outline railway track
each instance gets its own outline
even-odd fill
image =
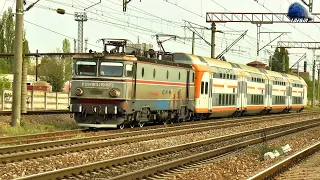
[[[36,110],[32,111],[27,111],[27,113],[23,114],[22,115],[22,116],[27,115],[35,115],[50,114],[68,114],[71,112],[68,110]],[[0,116],[10,116],[12,112],[10,111],[0,111]]]
[[[313,145],[302,150],[293,155],[266,169],[257,174],[249,179],[250,180],[260,180],[273,178],[276,179],[302,179],[306,178],[306,174],[308,177],[308,179],[320,179],[320,142],[318,142]],[[308,162],[304,160],[309,159]],[[293,165],[297,164],[299,167]],[[290,167],[290,171],[286,171],[289,169]]]
[[[105,147],[137,142],[174,136],[182,135],[192,133],[225,128],[236,126],[245,125],[270,121],[271,119],[267,119],[263,117],[256,117],[253,119],[231,120],[213,122],[209,122],[170,127],[136,131],[110,134],[109,133],[97,136],[51,141],[4,147],[0,147],[0,162],[3,163],[13,162],[23,160],[30,159],[47,156],[51,156],[61,154],[86,150],[88,149],[101,148]],[[278,120],[272,116],[272,120],[276,121]],[[318,119],[313,119],[310,121],[318,121]],[[282,119],[286,117],[280,116],[279,119]],[[305,123],[303,121],[299,123]]]
[[[147,178],[151,177],[156,178],[164,177],[168,172],[176,170],[180,170],[205,161],[215,158],[220,157],[239,150],[250,145],[261,143],[265,141],[301,131],[311,128],[316,127],[320,125],[320,119],[314,119],[301,122],[290,123],[251,130],[244,132],[207,139],[170,147],[134,154],[87,164],[71,167],[56,170],[23,177],[16,179],[53,179],[60,178],[83,179],[102,178],[127,180],[125,179]],[[263,136],[260,134],[266,134]]]
[[[319,111],[313,112],[315,111],[308,111],[298,114],[280,114],[269,116],[271,115],[262,116],[258,116],[230,119],[224,119],[206,120],[202,121],[186,122],[179,124],[167,124],[165,127],[164,125],[148,126],[140,128],[136,128],[120,130],[113,130],[93,132],[86,129],[80,129],[64,131],[61,131],[46,133],[33,134],[16,136],[0,137],[0,145],[4,146],[5,145],[26,144],[47,141],[51,141],[59,139],[65,139],[77,137],[78,135],[89,136],[96,136],[100,134],[113,134],[122,132],[133,131],[141,131],[149,129],[158,128],[173,127],[180,126],[214,122],[214,125],[219,125],[223,123],[228,124],[226,123],[231,123],[244,121],[249,119],[252,120],[264,119],[281,118],[303,116],[315,115]]]

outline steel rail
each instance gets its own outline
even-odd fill
[[[47,172],[32,175],[24,177],[17,178],[17,180],[31,179],[35,180],[40,179],[54,179],[82,174],[87,172],[98,171],[101,169],[111,168],[123,165],[130,163],[144,160],[153,157],[164,155],[171,153],[188,149],[218,142],[229,139],[246,136],[255,133],[260,133],[271,130],[285,127],[288,125],[280,125],[267,128],[262,128],[250,131],[214,138],[204,140],[176,146],[172,147],[159,149],[126,156],[82,165],[78,166],[65,168]],[[314,127],[319,126],[320,124],[320,120],[311,124],[287,130],[262,137],[234,144],[195,155],[173,161],[169,163],[166,163],[148,168],[135,172],[130,173],[115,177],[112,179],[131,179],[144,178],[150,175],[165,171],[174,168],[178,167],[209,158],[229,152],[237,149],[246,147],[249,145],[260,143],[266,140],[272,139],[293,133]]]
[[[64,131],[58,131],[54,132],[44,133],[31,134],[14,136],[2,137],[0,137],[0,144],[15,144],[13,143],[25,144],[31,141],[42,140],[46,140],[47,139],[43,137],[50,136],[55,136],[61,134],[61,135],[65,134]],[[213,122],[213,121],[217,123],[222,122],[226,122],[238,120],[252,119],[259,118],[257,119],[264,118],[281,117],[292,116],[311,115],[315,113],[315,112],[308,111],[300,114],[278,114],[270,116],[270,115],[255,117],[257,116],[241,118],[225,119],[223,119],[225,118],[208,121],[208,120],[193,122],[184,122],[180,124],[171,124],[165,125],[168,127],[178,126],[192,124],[206,123]],[[130,129],[120,130],[109,130],[108,133],[116,133],[120,131],[121,132],[128,130],[139,131],[152,128],[156,128],[163,127],[163,125],[157,125],[159,126],[146,127]],[[82,130],[88,130],[86,129],[78,129],[76,130],[66,130],[65,132],[70,133],[74,133],[71,131],[75,131],[79,130],[79,132]],[[39,136],[42,138],[35,138]]]
[[[55,148],[47,150],[22,153],[16,154],[12,154],[0,156],[0,162],[4,163],[11,162],[42,157],[55,155],[67,153],[80,151],[97,148],[102,148],[102,147],[118,145],[126,143],[130,143],[142,141],[152,139],[154,139],[158,137],[163,137],[167,135],[163,134],[157,135],[153,138],[154,137],[144,137],[146,136],[127,138],[129,139],[110,141],[78,145],[67,147]],[[319,119],[315,119],[313,120],[309,120],[300,122],[290,123],[282,125],[274,126],[266,129],[271,130],[276,129],[280,127],[290,127],[290,126],[303,124],[305,123],[318,122],[320,123]],[[248,135],[249,135],[260,132],[259,128],[258,130],[248,131],[243,134],[243,136]],[[219,138],[218,141],[225,140],[227,140]],[[232,137],[233,138],[237,138],[238,136],[237,135]],[[230,137],[226,135],[227,139]]]
[[[20,145],[0,147],[0,154],[3,154],[0,158],[0,162],[7,162],[7,160],[14,161],[22,159],[27,159],[39,157],[41,154],[52,155],[56,155],[58,151],[59,153],[68,152],[72,152],[84,150],[90,148],[99,148],[108,146],[117,145],[142,141],[147,140],[167,137],[202,131],[231,127],[237,125],[241,125],[251,123],[257,123],[267,121],[270,119],[264,119],[264,117],[256,117],[251,119],[245,119],[241,121],[237,120],[229,120],[214,122],[210,122],[194,124],[189,124],[182,126],[177,126],[165,128],[161,128],[128,132],[112,134],[107,134],[96,136],[60,140],[35,143]],[[85,144],[86,143],[94,141],[100,141],[114,139],[116,138],[119,140],[108,141]],[[27,151],[39,149],[44,149],[47,148],[51,148],[43,151],[31,152],[26,152]],[[71,147],[61,147],[57,151],[55,147],[63,146],[66,145],[75,145]],[[11,153],[15,153],[18,152],[24,152],[24,154],[14,155],[16,154],[6,155],[4,154]],[[119,139],[119,138],[128,137],[125,139]],[[147,136],[138,136],[141,135],[146,135],[151,134]],[[274,120],[275,117],[269,117]],[[282,116],[277,118],[284,118]],[[154,133],[160,133],[158,134],[153,134]]]
[[[259,180],[271,178],[281,171],[290,167],[295,163],[296,163],[319,151],[320,151],[320,142],[317,143],[312,145],[302,150],[274,165],[249,178],[247,179],[250,180]]]
[[[30,134],[16,136],[0,137],[0,145],[25,144],[27,144],[33,142],[33,143],[37,142],[50,141],[54,140],[58,138],[62,139],[73,138],[74,133],[71,131],[75,131],[80,130],[77,132],[89,130],[87,129],[78,129],[76,130],[66,130],[67,134],[69,133],[73,135],[65,135],[64,137],[64,131],[59,131],[46,133]],[[298,114],[277,114],[270,116],[271,115],[260,116],[256,116],[240,118],[224,119],[226,118],[212,120],[194,121],[185,122],[178,124],[157,125],[155,126],[148,126],[140,128],[129,129],[119,130],[113,130],[103,131],[103,133],[114,133],[130,131],[138,131],[155,128],[169,127],[173,127],[177,126],[194,124],[214,122],[226,122],[236,120],[240,120],[242,121],[246,119],[254,119],[258,118],[260,119],[264,118],[281,117],[292,116],[311,115],[315,113],[318,113],[320,111],[316,111],[316,112],[308,110],[308,111]],[[47,138],[45,137],[49,136],[52,138]],[[54,137],[54,136],[58,136],[59,137]],[[40,138],[36,137],[40,136]]]
[[[12,136],[0,137],[0,144],[11,143],[17,142],[18,143],[25,140],[30,140],[28,139],[35,140],[39,138],[37,137],[46,138],[44,137],[60,136],[67,134],[73,134],[81,132],[86,129],[76,129],[74,130],[70,130],[58,131],[43,133],[39,133],[23,135]]]
[[[68,110],[35,110],[33,111],[27,111],[27,113],[25,114],[21,114],[24,115],[32,115],[47,114],[68,114],[71,112]],[[0,115],[11,115],[12,112],[10,111],[0,111]]]

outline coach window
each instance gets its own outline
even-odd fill
[[[144,67],[142,67],[141,76],[144,77]]]
[[[181,73],[179,71],[178,77],[180,81],[181,78]]]
[[[125,68],[125,74],[127,77],[131,77],[133,73],[133,68],[132,64],[127,64]]]
[[[168,79],[169,77],[169,71],[167,70],[166,78]]]
[[[195,78],[194,72],[192,75],[192,82],[194,82]]]
[[[205,94],[208,94],[208,82],[205,82]]]

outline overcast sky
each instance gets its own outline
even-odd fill
[[[205,19],[206,12],[287,12],[289,6],[294,0],[256,0],[132,0],[128,5],[126,14],[122,12],[122,0],[101,0],[102,2],[86,10],[88,18],[88,21],[84,23],[84,37],[89,39],[89,43],[88,48],[94,50],[101,51],[101,44],[96,42],[100,38],[124,38],[136,43],[139,35],[140,42],[151,43],[157,48],[156,39],[152,35],[159,33],[176,35],[180,37],[187,37],[187,39],[172,40],[164,42],[164,47],[166,51],[191,53],[191,40],[188,39],[193,35],[189,30],[182,26],[188,25],[182,20],[186,20],[207,27],[211,26]],[[27,38],[29,41],[30,51],[34,53],[37,49],[41,52],[53,52],[57,48],[61,48],[64,37],[70,39],[72,51],[73,49],[73,39],[77,39],[77,34],[78,26],[73,15],[76,12],[83,12],[84,9],[100,1],[98,0],[40,0],[36,6],[29,11],[25,13],[24,20],[25,18],[24,26],[27,32]],[[221,24],[217,23],[217,29],[226,32],[223,34],[217,33],[216,46],[216,56],[220,53],[246,30],[248,30],[247,35],[236,44],[225,56],[228,61],[232,62],[245,64],[254,60],[259,60],[265,62],[268,55],[264,50],[260,51],[260,56],[256,57],[257,41],[257,30],[256,25],[249,23],[229,23]],[[320,41],[320,24],[267,24],[262,26],[261,31],[266,32],[291,32],[290,34],[284,35],[277,40],[304,41]],[[196,41],[195,54],[210,57],[210,47],[203,40],[197,39]],[[312,62],[311,50],[302,49],[290,50],[291,65],[304,53],[308,53],[308,65]],[[15,12],[15,0],[0,0],[0,7],[1,13],[9,7],[12,7]],[[280,34],[261,34],[260,48],[279,35]],[[205,38],[209,43],[211,38],[209,30],[198,30]],[[313,12],[320,12],[320,1],[314,1]],[[67,14],[61,15],[54,11],[58,8],[65,9]],[[266,50],[274,51],[274,47],[267,47]],[[28,5],[36,0],[26,0]],[[303,62],[300,62],[300,67],[302,71]],[[276,45],[276,41],[271,45]]]

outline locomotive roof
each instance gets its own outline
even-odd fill
[[[107,53],[108,54],[100,53],[83,53],[79,54],[75,54],[73,57],[73,59],[94,59],[113,60],[132,61],[140,61],[153,63],[167,65],[179,67],[190,68],[192,68],[192,64],[183,63],[179,62],[176,62],[172,60],[161,60],[157,59],[131,55],[118,53],[113,54]]]

